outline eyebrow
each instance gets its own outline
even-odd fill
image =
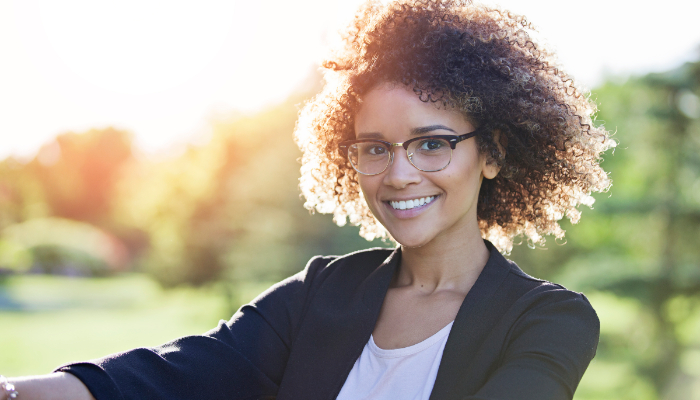
[[[423,127],[413,128],[411,131],[411,135],[420,135],[431,132],[437,130],[447,130],[451,132],[456,133],[454,130],[446,126],[437,124],[439,125],[432,125]]]
[[[437,130],[446,130],[452,132],[456,134],[456,131],[446,126],[438,124],[439,125],[433,125],[415,128],[411,129],[410,134],[412,136],[416,136],[425,134]],[[366,133],[361,133],[357,135],[357,139],[363,139],[367,138],[378,139],[382,138],[381,134],[377,132],[370,132]]]

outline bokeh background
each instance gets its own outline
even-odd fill
[[[109,2],[79,1],[0,0],[0,257],[0,374],[11,375],[47,373],[62,363],[96,357],[134,347],[155,345],[183,335],[203,333],[276,281],[301,269],[313,254],[337,254],[386,243],[366,243],[353,227],[336,227],[329,216],[308,214],[297,191],[300,153],[293,143],[292,132],[299,107],[322,87],[318,64],[337,38],[336,32],[350,19],[360,0],[232,1],[165,2],[148,0]],[[562,64],[599,104],[596,122],[614,132],[618,147],[603,157],[615,185],[609,192],[596,195],[595,209],[584,209],[580,224],[564,223],[567,244],[549,240],[546,246],[517,245],[511,256],[526,272],[586,293],[601,317],[602,335],[598,353],[581,383],[575,399],[700,399],[700,32],[696,20],[700,4],[678,0],[649,4],[616,0],[573,2],[503,0],[501,6],[527,16],[539,28],[541,39],[557,50]]]

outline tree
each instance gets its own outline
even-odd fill
[[[569,283],[577,290],[603,291],[627,302],[626,314],[631,319],[624,329],[615,330],[604,326],[597,359],[618,363],[624,362],[650,388],[653,398],[687,399],[699,372],[688,366],[699,361],[700,333],[700,187],[700,62],[694,62],[669,72],[628,79],[625,83],[608,83],[594,91],[600,107],[597,121],[618,132],[616,138],[620,143],[613,156],[607,154],[603,165],[611,174],[614,184],[610,193],[589,213],[585,212],[580,226],[569,228],[566,246],[550,245],[547,251],[528,252],[518,249],[513,254],[520,264],[531,266],[534,274]],[[632,396],[621,381],[618,398]]]
[[[306,96],[294,96],[283,103],[251,116],[236,115],[212,121],[213,134],[210,142],[202,146],[191,146],[180,156],[164,161],[141,163],[120,188],[118,219],[149,233],[150,246],[142,261],[142,268],[151,273],[166,286],[185,284],[201,285],[220,280],[231,282],[246,280],[279,280],[301,270],[312,255],[344,253],[367,246],[354,227],[338,229],[328,216],[310,216],[299,196],[298,183],[300,153],[292,138],[298,110],[296,105]]]
[[[131,138],[127,132],[111,128],[93,129],[84,133],[65,133],[60,135],[52,142],[43,147],[28,167],[40,182],[52,215],[60,217],[98,224],[109,220],[114,194],[114,188],[121,175],[123,166],[132,159]]]

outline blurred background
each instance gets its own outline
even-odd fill
[[[297,190],[300,154],[291,135],[300,105],[320,90],[322,78],[317,68],[329,46],[337,41],[337,30],[350,20],[360,0],[313,0],[253,2],[200,0],[192,3],[144,0],[120,2],[0,0],[0,287],[0,374],[45,374],[62,363],[97,357],[134,347],[156,345],[182,335],[204,333],[271,284],[301,269],[312,255],[341,253],[389,243],[363,241],[355,227],[336,227],[329,216],[308,214]],[[580,224],[561,223],[567,231],[566,245],[550,239],[545,247],[516,246],[511,256],[526,272],[586,293],[603,322],[599,351],[580,386],[575,399],[700,399],[700,32],[696,20],[700,4],[673,0],[646,6],[619,0],[575,2],[503,0],[501,6],[527,16],[539,30],[541,38],[557,51],[562,64],[599,104],[596,122],[613,132],[619,147],[603,156],[614,183],[610,192],[596,195],[595,209],[584,208]]]

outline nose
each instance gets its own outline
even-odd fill
[[[385,173],[383,181],[384,184],[397,189],[402,189],[411,184],[419,183],[422,178],[419,170],[413,166],[409,160],[407,152],[402,146],[393,147],[392,160]]]

